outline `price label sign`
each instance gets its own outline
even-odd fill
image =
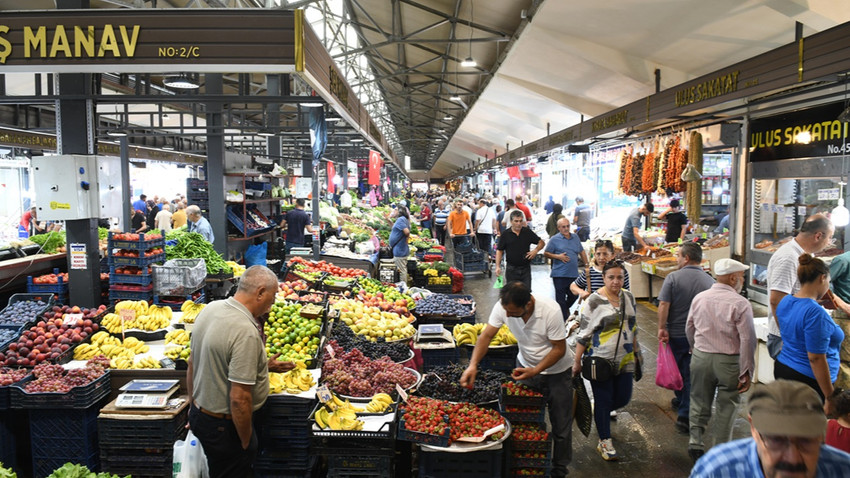
[[[77,320],[82,320],[84,316],[83,315],[82,313],[78,313],[74,314],[65,314],[63,318],[63,322],[66,324],[72,324],[76,323]]]
[[[317,398],[321,403],[325,403],[332,402],[333,398],[331,393],[326,384],[323,384],[317,388],[316,394]]]
[[[136,315],[136,311],[132,309],[120,309],[119,312],[119,316],[121,320],[121,326],[122,342],[125,338],[124,334],[125,326],[125,322],[131,321],[135,320]]]
[[[335,358],[335,354],[333,349],[331,345],[329,344],[327,345],[326,346],[326,351],[330,357],[331,359]]]
[[[408,395],[406,391],[398,384],[396,384],[396,389],[399,394],[399,395],[404,402],[408,402]]]

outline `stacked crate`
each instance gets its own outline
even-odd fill
[[[259,443],[259,452],[254,467],[254,473],[258,478],[269,477],[310,477],[318,460],[310,454],[310,424],[308,417],[316,404],[316,400],[280,395],[270,395],[267,400],[263,410],[263,419],[257,423],[257,428]]]
[[[138,410],[118,409],[113,402],[103,408],[97,419],[97,425],[100,448],[101,470],[122,476],[130,475],[136,478],[171,478],[173,470],[173,448],[175,441],[185,438],[188,418],[188,400],[184,400],[182,404],[173,409],[157,410],[146,409]]]
[[[139,241],[134,241],[113,238],[114,234],[110,231],[108,241],[108,260],[110,269],[109,282],[109,301],[114,302],[124,300],[144,301],[151,302],[153,298],[153,279],[151,265],[165,261],[164,244],[163,238],[147,239],[144,234],[140,234]],[[116,250],[138,251],[138,257],[116,256]]]
[[[499,402],[500,412],[511,424],[513,430],[507,449],[509,476],[551,476],[552,462],[552,438],[546,431],[545,415],[546,411],[546,402],[544,396],[508,395],[508,384],[502,386]],[[520,439],[523,430],[532,430],[545,435],[547,439],[539,440]]]
[[[186,198],[189,205],[197,205],[201,210],[203,216],[209,218],[209,204],[208,181],[194,178],[187,178],[187,182],[186,189],[187,193]]]
[[[67,279],[67,273],[60,273],[59,268],[54,268],[53,274],[58,276],[56,284],[35,284],[33,276],[27,276],[27,293],[34,294],[53,294],[56,303],[67,304],[69,297],[69,283]]]

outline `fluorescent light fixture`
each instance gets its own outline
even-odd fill
[[[461,66],[467,68],[473,68],[477,66],[477,64],[475,60],[470,56],[469,56],[460,63]]]
[[[257,133],[257,135],[265,137],[271,137],[275,136],[275,132],[267,128],[261,128]]]
[[[450,121],[454,118],[450,115],[446,115],[443,119],[446,121]]]
[[[461,101],[461,97],[456,93],[455,93],[450,96],[450,100],[458,102]]]
[[[170,88],[183,89],[196,89],[200,87],[200,84],[196,81],[190,78],[184,74],[180,74],[180,75],[164,77],[163,81],[163,85]]]
[[[127,137],[128,135],[127,131],[126,130],[114,129],[116,130],[111,130],[107,131],[107,135],[111,137]]]
[[[303,102],[302,101],[301,106],[306,107],[323,107],[325,103],[319,102]]]
[[[355,138],[350,140],[352,141],[350,142],[355,143],[362,143],[364,140],[361,138]]]
[[[331,118],[326,118],[326,122],[338,122],[342,121],[342,118],[338,117],[329,117]]]

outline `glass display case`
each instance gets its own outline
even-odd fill
[[[731,201],[732,173],[732,151],[723,151],[721,152],[704,154],[702,188],[702,205],[701,216],[705,219],[709,219],[724,216]]]

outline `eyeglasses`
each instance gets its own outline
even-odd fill
[[[821,443],[820,438],[812,437],[794,437],[771,435],[765,435],[759,432],[759,435],[769,451],[779,452],[787,450],[793,442],[797,450],[804,453],[810,453],[815,451],[820,447]]]

